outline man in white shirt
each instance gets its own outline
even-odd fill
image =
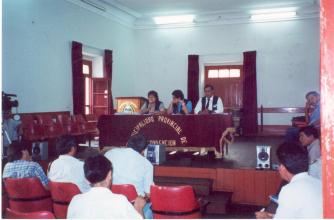
[[[322,161],[320,156],[318,159],[311,164],[309,165],[309,169],[308,171],[309,175],[319,179],[320,180],[322,180]]]
[[[277,156],[280,163],[279,172],[281,177],[289,183],[281,188],[278,198],[278,207],[275,215],[264,211],[256,212],[256,218],[283,218],[287,219],[302,218],[323,218],[322,188],[319,180],[307,174],[308,168],[308,156],[306,151],[294,143],[284,143],[277,149]]]
[[[133,136],[128,140],[127,147],[120,148],[116,148],[112,149],[105,153],[105,157],[109,159],[112,162],[114,171],[113,174],[113,184],[130,184],[134,185],[139,196],[144,198],[148,201],[150,197],[150,187],[154,184],[153,179],[153,165],[142,155],[147,147],[147,141],[145,137],[139,134]],[[153,218],[150,208],[150,203],[147,203],[144,209],[144,213],[146,218]]]
[[[122,195],[112,193],[110,189],[112,178],[112,164],[108,159],[101,155],[93,156],[86,159],[84,165],[84,171],[86,179],[93,185],[90,191],[86,193],[74,196],[69,206],[67,216],[68,219],[76,218],[95,219],[99,218],[112,219],[141,219],[142,215],[141,211],[146,202],[141,198],[136,199],[134,206]]]
[[[205,97],[202,97],[197,103],[194,112],[196,114],[206,114],[219,113],[223,113],[224,111],[223,103],[220,97],[216,96],[214,96],[214,87],[211,85],[206,85],[204,88]]]
[[[58,182],[68,182],[76,184],[79,188],[81,192],[86,192],[90,190],[90,186],[89,183],[85,177],[83,167],[84,163],[73,156],[76,154],[76,148],[77,144],[73,136],[64,136],[57,139],[56,149],[59,156],[56,160],[51,163],[50,169],[48,173],[48,176],[51,181]]]

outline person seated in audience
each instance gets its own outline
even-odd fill
[[[222,113],[224,112],[223,103],[220,97],[214,95],[214,87],[211,85],[206,85],[204,88],[204,90],[205,96],[200,99],[197,103],[194,112],[196,114],[207,114],[218,113]]]
[[[321,153],[319,137],[318,131],[315,127],[311,126],[306,126],[308,127],[301,128],[299,133],[300,139],[299,137],[300,142],[303,146],[307,148],[309,160],[309,173],[310,175],[315,177],[321,179]]]
[[[56,147],[57,152],[59,156],[56,160],[52,162],[48,174],[48,176],[51,181],[58,182],[68,182],[76,184],[79,188],[81,192],[87,192],[90,188],[89,183],[85,177],[83,167],[84,163],[74,157],[77,151],[77,144],[75,138],[71,136],[62,136],[57,140]]]
[[[291,143],[286,142],[279,146],[276,153],[280,164],[278,171],[282,179],[286,180],[288,184],[282,187],[278,197],[278,207],[275,214],[264,211],[255,212],[257,218],[284,218],[288,219],[299,218],[323,218],[322,188],[320,180],[308,175],[308,153],[297,144],[290,142]]]
[[[8,153],[8,163],[5,165],[2,177],[3,179],[8,178],[28,178],[37,177],[41,182],[46,189],[50,189],[48,185],[49,181],[41,166],[38,163],[31,161],[31,157],[29,153],[28,148],[25,143],[14,142],[9,146]]]
[[[99,218],[118,219],[142,219],[142,209],[145,204],[145,200],[141,198],[137,198],[133,206],[124,195],[114,194],[110,189],[112,181],[112,163],[102,155],[95,155],[86,159],[84,165],[84,170],[85,176],[92,186],[92,187],[88,192],[74,196],[69,205],[68,209],[67,218],[76,218],[95,219]]]
[[[105,153],[105,157],[109,159],[113,164],[114,171],[113,174],[113,184],[130,184],[134,185],[139,196],[140,197],[145,198],[146,201],[149,201],[150,195],[150,187],[154,184],[153,179],[153,166],[143,155],[148,143],[145,137],[140,134],[138,134],[131,137],[128,141],[126,148],[116,148],[112,149]],[[151,204],[148,202],[144,208],[144,212],[145,218],[153,218],[152,212],[150,208]]]
[[[320,144],[318,132],[316,128],[312,126],[308,126],[300,129],[299,134],[299,139],[301,144],[306,148],[307,148],[308,153],[309,163],[310,164],[314,163],[321,155]]]
[[[322,161],[321,156],[317,159],[313,162],[313,163],[309,165],[309,169],[308,171],[309,175],[319,179],[320,180],[322,180]]]
[[[167,113],[170,114],[191,114],[192,110],[192,105],[191,101],[184,98],[184,95],[182,91],[180,90],[174,90],[172,93],[173,98],[168,108]]]
[[[294,117],[292,120],[292,122],[293,126],[298,127],[302,127],[307,126],[310,120],[310,116],[311,116],[316,106],[313,105],[311,100],[312,100],[314,96],[314,92],[316,95],[317,93],[313,91],[312,92],[308,92],[305,96],[306,100],[305,109],[305,115],[303,116]]]
[[[308,125],[311,125],[319,129],[320,125],[320,94],[314,91],[312,91],[306,94],[307,101],[305,109],[306,108],[305,124],[296,123],[296,120],[293,120],[293,126],[295,127],[288,128],[286,133],[285,140],[289,142],[297,141],[298,137],[299,129]]]
[[[141,109],[141,113],[144,114],[161,114],[165,112],[165,108],[163,102],[160,101],[157,92],[152,90],[148,92],[148,101],[145,102]]]

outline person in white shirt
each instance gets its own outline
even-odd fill
[[[204,90],[205,96],[200,99],[197,103],[194,112],[196,114],[206,114],[219,113],[223,113],[224,111],[223,103],[220,97],[214,95],[214,87],[211,85],[206,85],[204,88]]]
[[[58,182],[67,182],[76,184],[79,188],[81,192],[86,192],[90,190],[90,186],[89,183],[85,177],[83,167],[84,163],[73,156],[76,154],[77,149],[77,145],[74,137],[70,136],[63,136],[58,139],[56,145],[56,149],[59,156],[56,160],[52,162],[48,173],[48,177],[51,181]]]
[[[150,197],[150,187],[154,184],[153,179],[153,166],[143,155],[148,143],[145,137],[141,133],[133,136],[128,140],[127,147],[114,148],[105,153],[105,157],[109,159],[112,162],[114,171],[113,174],[113,184],[130,184],[134,185],[139,196],[144,198],[148,201]],[[151,203],[147,203],[147,204],[144,208],[144,212],[145,218],[152,218],[152,212],[150,208]]]
[[[309,169],[308,171],[309,175],[319,179],[320,180],[322,180],[322,161],[320,156],[318,159],[311,164],[309,165]]]
[[[275,214],[263,211],[257,212],[255,213],[257,218],[282,218],[286,219],[305,218],[315,218],[319,219],[323,217],[322,186],[320,180],[308,175],[308,157],[307,152],[298,145],[293,143],[282,143],[277,150],[277,156],[280,163],[279,170],[278,170],[281,177],[289,183],[281,188],[278,198],[278,207]]]
[[[129,202],[125,196],[119,194],[115,194],[111,192],[110,188],[112,180],[112,163],[102,155],[95,155],[97,156],[92,156],[86,159],[84,165],[84,171],[86,179],[92,184],[92,188],[87,192],[83,194],[79,194],[73,197],[68,208],[67,219],[77,218],[94,219],[100,218],[111,219],[142,219],[142,209],[146,202],[143,198],[137,198],[135,201],[134,206]]]

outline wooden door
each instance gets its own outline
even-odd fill
[[[215,90],[215,95],[221,97],[224,105],[224,109],[229,110],[227,109],[242,108],[243,104],[242,98],[243,88],[243,65],[220,65],[218,66],[205,66],[205,84],[209,84],[213,86]]]

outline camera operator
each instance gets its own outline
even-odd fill
[[[3,147],[2,155],[7,157],[7,150],[10,144],[14,141],[19,141],[19,137],[21,134],[21,121],[13,119],[11,110],[12,106],[13,105],[7,104],[13,102],[9,101],[9,103],[7,97],[6,96],[4,101],[4,94],[3,97],[3,107],[2,111],[3,117],[2,127]],[[15,104],[14,106],[18,106],[14,103]]]

